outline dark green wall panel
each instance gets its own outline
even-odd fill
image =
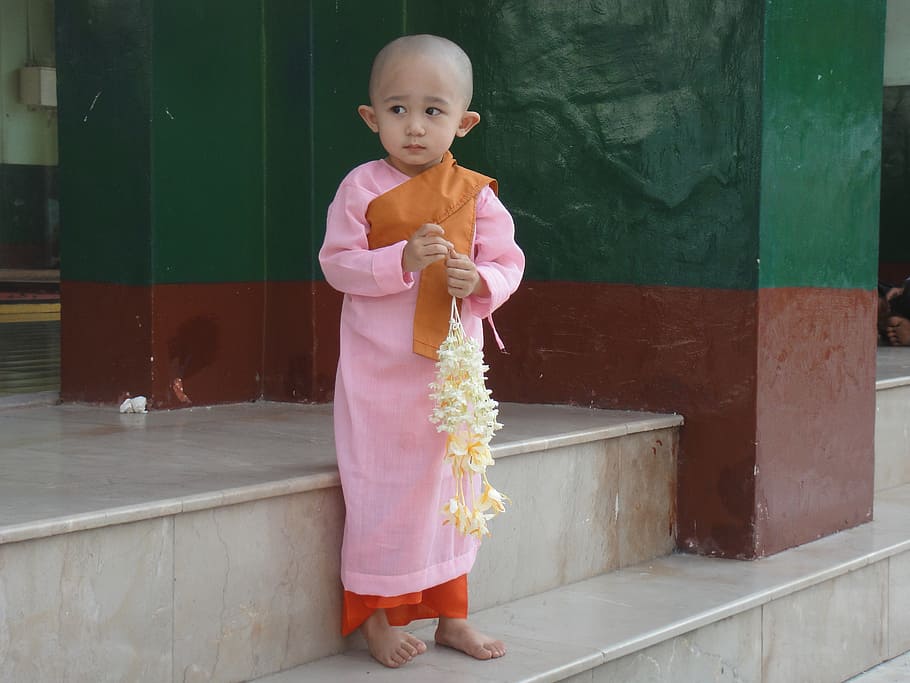
[[[58,203],[58,168],[54,166],[44,166],[0,163],[0,268],[48,269],[59,267],[59,221],[57,209]]]
[[[313,142],[311,116],[312,103],[311,52],[312,30],[310,4],[292,0],[268,0],[265,4],[264,28],[265,42],[265,219],[266,275],[268,280],[312,280],[316,269],[311,190],[312,186],[312,156]]]
[[[484,1],[455,4],[413,0],[218,3],[214,0],[107,3],[77,0],[59,6],[62,196],[64,278],[137,284],[319,278],[316,252],[322,240],[325,210],[343,174],[361,162],[384,155],[377,138],[360,121],[355,107],[366,100],[369,65],[379,47],[403,32],[436,32],[460,42],[475,60],[475,107],[482,115],[481,125],[453,148],[462,163],[500,178],[503,198],[514,214],[531,278],[740,289],[795,284],[867,286],[874,280],[875,236],[868,220],[877,209],[877,156],[883,0],[850,0],[842,12],[827,12],[823,0],[806,3],[734,0],[725,3]],[[762,29],[768,30],[762,95]]]
[[[323,0],[313,3],[313,107],[314,165],[313,214],[320,245],[324,231],[325,211],[344,175],[356,165],[385,155],[377,136],[366,127],[356,112],[357,105],[368,103],[368,79],[373,56],[389,41],[402,34],[404,2],[400,0],[381,0],[365,3],[354,0],[331,2]]]
[[[369,3],[319,0],[308,4],[288,0],[266,0],[265,8],[266,62],[266,201],[269,280],[322,279],[316,256],[324,235],[326,210],[342,177],[355,166],[384,154],[376,136],[369,131],[357,114],[356,107],[367,102],[367,86],[372,58],[383,45],[403,32],[405,5],[404,0],[383,0]]]
[[[892,86],[884,89],[881,197],[880,241],[879,258],[884,263],[910,263],[910,86]]]
[[[312,170],[311,206],[308,214],[309,231],[312,236],[312,276],[321,280],[322,275],[315,258],[324,236],[326,210],[343,176],[358,164],[386,156],[377,136],[365,126],[356,111],[357,105],[368,104],[368,85],[370,68],[376,53],[387,43],[404,33],[433,33],[459,40],[459,34],[453,23],[462,18],[462,10],[450,4],[424,0],[381,0],[365,3],[354,0],[312,2],[311,44],[312,68],[311,74]],[[279,267],[269,271],[280,279],[286,277],[287,268]],[[460,144],[454,150],[458,156]]]
[[[56,12],[58,77],[61,223],[67,226],[61,236],[62,278],[69,280],[147,284],[151,279],[150,238],[150,95],[148,87],[151,72],[150,1],[104,2],[100,0],[69,0],[57,3]]]
[[[246,281],[264,279],[263,213],[263,114],[262,2],[223,2],[219,0],[155,0],[152,96],[153,275],[155,283]]]
[[[885,0],[842,0],[834,12],[828,0],[777,0],[766,3],[763,107],[762,194],[760,242],[760,287],[819,286],[845,288],[874,286],[877,256],[882,96],[882,66]]]
[[[735,288],[750,288],[756,285],[761,15],[761,3],[750,0],[716,3],[645,0],[638,2],[557,3],[535,0],[467,3],[451,9],[457,39],[475,59],[475,105],[483,120],[457,154],[463,161],[501,179],[502,196],[516,217],[519,239],[528,256],[529,278]]]

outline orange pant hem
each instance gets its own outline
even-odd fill
[[[368,617],[378,609],[384,609],[390,624],[394,626],[403,626],[419,619],[437,618],[441,616],[453,618],[467,618],[467,574],[425,590],[397,596],[381,596],[363,595],[344,590],[342,613],[342,635],[347,636],[361,626]]]

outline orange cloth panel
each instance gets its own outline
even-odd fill
[[[365,620],[377,609],[385,609],[389,623],[394,626],[404,626],[415,620],[441,617],[466,618],[468,597],[467,588],[467,573],[452,580],[424,590],[399,596],[390,597],[363,595],[346,591],[344,593],[342,617],[342,635],[347,636],[362,625]]]
[[[476,195],[489,184],[496,191],[496,180],[459,166],[449,151],[440,163],[373,199],[367,207],[366,218],[371,228],[367,236],[369,249],[375,249],[407,240],[424,223],[436,223],[443,227],[446,239],[453,243],[456,251],[473,258],[471,251],[474,237]],[[425,268],[421,274],[414,320],[414,352],[436,361],[438,348],[448,333],[452,297],[448,294],[447,277],[444,261],[438,261]]]

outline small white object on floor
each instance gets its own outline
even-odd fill
[[[120,413],[147,413],[147,398],[143,396],[136,396],[138,397],[128,398],[123,401],[119,409]]]

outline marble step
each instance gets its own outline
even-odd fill
[[[896,486],[910,484],[910,350],[903,348],[882,347],[878,352],[876,392],[875,445],[875,490],[880,491]]]
[[[121,416],[115,410],[81,406],[26,407],[0,411],[0,615],[0,681],[244,681],[342,652],[352,644],[339,636],[341,586],[337,577],[344,508],[332,448],[330,407],[265,403]],[[492,524],[493,538],[485,542],[472,575],[470,600],[475,609],[487,608],[672,552],[674,541],[675,479],[680,416],[509,404],[502,406],[501,420],[506,426],[492,444],[497,463],[489,474],[496,486],[510,495],[515,504]]]
[[[644,681],[651,683],[837,683],[910,649],[910,485],[882,491],[876,499],[875,521],[757,561],[744,562],[683,555],[666,556],[474,613],[471,618],[480,629],[504,638],[510,650],[503,659],[481,662],[432,644],[433,625],[413,631],[430,643],[428,652],[398,670],[389,670],[374,662],[362,648],[258,679],[256,683],[295,683],[333,681],[381,683],[550,682],[594,683]]]

